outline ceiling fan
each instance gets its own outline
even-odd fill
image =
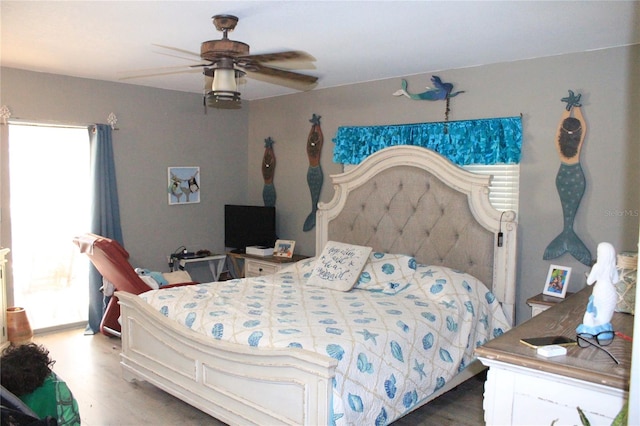
[[[215,28],[223,33],[222,39],[202,42],[199,56],[203,63],[190,66],[191,69],[202,67],[205,80],[204,102],[206,106],[218,108],[239,108],[241,100],[238,90],[238,83],[245,75],[250,78],[299,90],[311,90],[316,84],[318,77],[291,71],[294,68],[313,68],[314,57],[303,51],[285,51],[272,53],[251,55],[249,44],[229,39],[227,34],[234,30],[239,20],[237,16],[221,14],[213,16],[212,20]],[[160,47],[194,55],[198,54],[167,46]]]

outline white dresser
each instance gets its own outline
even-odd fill
[[[537,355],[536,350],[520,343],[520,338],[559,335],[575,338],[575,329],[581,322],[592,287],[588,287],[558,303],[503,335],[476,349],[476,353],[482,363],[489,367],[486,380],[483,406],[487,425],[582,425],[577,407],[581,408],[592,425],[610,425],[628,398],[632,347],[632,343],[617,336],[607,349],[620,361],[619,366],[605,353],[594,347],[582,348],[575,346],[569,348],[566,355],[548,358]],[[612,322],[615,330],[631,336],[633,332],[633,316],[615,312]]]
[[[244,269],[245,277],[254,277],[272,274],[280,270],[282,267],[288,264],[276,263],[260,259],[249,258],[245,258],[245,262]]]

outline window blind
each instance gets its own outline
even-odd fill
[[[492,204],[497,210],[505,211],[508,210],[518,211],[519,195],[519,173],[520,169],[519,164],[505,164],[485,165],[476,164],[472,165],[461,166],[467,170],[475,173],[492,175],[493,177],[490,183],[490,192],[489,197]]]

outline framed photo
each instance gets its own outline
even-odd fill
[[[168,205],[200,203],[200,184],[199,167],[168,167]]]
[[[571,268],[557,265],[550,265],[543,292],[542,294],[562,298],[565,297],[571,273]]]
[[[295,241],[291,240],[276,240],[274,248],[273,256],[290,258],[293,256],[295,244]]]

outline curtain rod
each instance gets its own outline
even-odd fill
[[[80,129],[83,128],[87,128],[91,125],[77,124],[69,124],[56,122],[44,121],[36,121],[26,120],[18,118],[12,118],[7,121],[7,124],[19,125],[23,126],[42,127],[49,127],[72,128]]]
[[[87,128],[96,124],[97,123],[66,123],[50,120],[40,120],[36,121],[28,119],[23,119],[19,117],[11,118],[11,110],[4,104],[0,109],[0,124],[14,124],[30,126],[43,126],[56,127],[79,128]],[[112,111],[107,118],[107,123],[111,126],[112,130],[120,130],[116,127],[117,117]]]

